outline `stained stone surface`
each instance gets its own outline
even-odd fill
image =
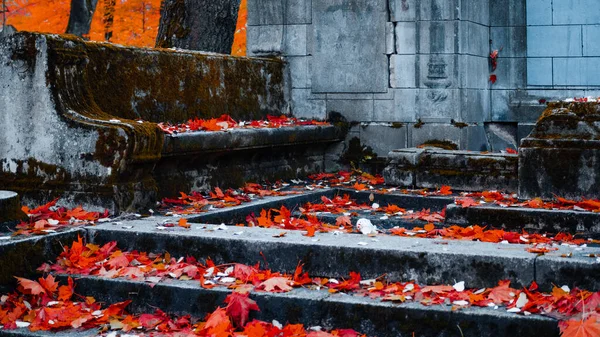
[[[491,190],[489,189],[515,191],[517,187],[517,155],[491,153],[485,154],[466,151],[453,151],[434,148],[413,149],[392,150],[388,155],[390,161],[383,174],[387,185],[421,188],[438,188],[443,185],[448,185],[457,190],[472,191]]]
[[[17,193],[9,191],[0,190],[0,225],[3,223],[14,222],[25,218],[25,214],[20,210],[20,206],[21,208],[19,197]],[[5,228],[0,227],[0,232],[4,230]]]
[[[314,1],[313,6],[313,19],[314,51],[312,63],[312,86],[313,92],[339,92],[343,93],[362,92],[387,92],[388,64],[386,54],[386,0],[335,0],[333,1]]]

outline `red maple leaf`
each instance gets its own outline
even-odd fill
[[[226,308],[226,312],[231,318],[234,324],[238,327],[244,327],[248,321],[249,315],[251,310],[260,311],[258,306],[255,301],[249,298],[249,293],[234,292],[229,295],[225,298],[225,303],[229,303]]]
[[[50,294],[56,292],[58,288],[58,281],[57,283],[52,275],[47,275],[46,278],[39,278],[38,280],[40,285]]]
[[[493,84],[495,84],[497,80],[497,76],[495,74],[491,74],[493,75],[490,75],[489,81]]]
[[[72,278],[68,276],[68,286],[60,286],[58,290],[58,299],[64,301],[69,301],[71,298],[74,292],[74,283]]]
[[[487,298],[491,300],[496,304],[501,304],[506,303],[512,300],[517,295],[517,290],[509,287],[511,281],[507,280],[502,280],[504,281],[500,281],[498,287],[492,288]]]
[[[466,197],[464,198],[456,198],[455,200],[455,204],[460,205],[464,208],[475,206],[477,206],[480,204],[472,198]]]

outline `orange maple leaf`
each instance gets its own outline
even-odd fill
[[[31,280],[23,278],[15,277],[18,281],[23,293],[27,294],[38,295],[42,293],[46,293],[46,291],[38,282]]]
[[[573,319],[565,321],[558,323],[561,331],[561,337],[595,337],[600,336],[600,320],[599,322],[600,314],[594,313],[585,318],[577,319]]]
[[[285,277],[273,277],[261,283],[257,288],[259,290],[263,290],[269,292],[287,292],[293,289],[289,284],[290,281]]]

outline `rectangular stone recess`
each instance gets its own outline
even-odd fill
[[[342,93],[365,92],[387,92],[387,71],[388,65],[385,53],[386,40],[385,36],[386,10],[386,0],[314,0],[313,5],[313,18],[314,50],[312,62],[312,92],[338,92]]]

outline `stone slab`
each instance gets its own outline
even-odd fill
[[[503,27],[522,26],[527,26],[527,13],[529,13],[526,9],[526,4],[532,0],[489,0],[490,8],[490,24],[492,27],[499,26]]]
[[[484,154],[466,151],[453,151],[430,148],[423,149],[408,149],[391,151],[388,157],[390,161],[384,172],[385,183],[392,185],[411,183],[415,188],[438,188],[443,185],[449,185],[455,190],[477,191],[495,189],[517,190],[517,156],[508,154]]]
[[[570,57],[568,58],[553,58],[553,83],[556,86],[571,87],[581,87],[600,86],[600,57]]]
[[[163,156],[185,156],[195,153],[224,152],[235,150],[251,149],[291,145],[327,143],[332,142],[341,141],[344,136],[342,130],[338,127],[331,125],[324,126],[299,126],[274,129],[234,129],[222,132],[199,132],[175,134],[166,136],[163,148]]]
[[[416,54],[417,41],[416,28],[417,22],[397,22],[395,28],[395,41],[396,45],[395,49],[397,54]]]
[[[528,285],[534,278],[533,263],[536,256],[521,249],[498,249],[498,245],[478,242],[449,242],[443,245],[437,244],[435,240],[418,239],[387,236],[378,236],[376,241],[359,234],[346,234],[320,233],[314,238],[303,236],[303,231],[288,231],[284,237],[276,237],[283,231],[276,229],[231,227],[231,230],[216,230],[212,225],[192,224],[190,231],[179,228],[162,231],[156,229],[157,222],[149,220],[127,223],[127,228],[105,224],[88,229],[88,238],[96,243],[117,240],[120,249],[161,252],[167,251],[173,256],[211,257],[217,264],[231,262],[253,264],[266,258],[271,269],[289,273],[294,271],[299,261],[304,262],[304,269],[312,275],[325,275],[338,278],[347,276],[350,271],[360,272],[363,278],[373,278],[387,272],[390,280],[414,280],[419,283],[433,284],[450,283],[463,279],[469,287],[486,287],[495,285],[499,279],[510,279],[517,285]],[[378,264],[368,263],[374,256],[378,257]],[[367,246],[358,243],[366,242]],[[448,262],[452,261],[450,269]]]
[[[416,20],[417,18],[416,14],[418,9],[419,0],[389,0],[390,19],[394,22],[405,21],[411,22]]]
[[[463,226],[475,224],[510,230],[518,230],[523,229],[527,231],[541,233],[558,233],[562,232],[582,235],[591,237],[600,238],[600,215],[596,213],[591,212],[560,210],[554,210],[523,208],[505,208],[493,205],[483,205],[475,207],[462,208],[456,205],[449,205],[446,210],[446,223],[450,225],[458,225]]]
[[[552,58],[527,58],[527,85],[534,86],[547,86],[549,87],[553,85],[553,64]]]
[[[600,9],[597,5],[599,4],[594,0],[555,0],[553,3],[553,24],[558,25],[573,25],[580,24],[584,25],[593,24],[600,24]]]
[[[552,4],[552,0],[528,0],[522,2],[526,2],[527,24],[530,25],[553,25],[552,10],[553,12]]]
[[[313,3],[313,24],[314,44],[312,70],[312,84],[313,92],[387,92],[387,58],[385,54],[386,41],[385,28],[387,13],[385,0],[336,0],[334,1],[317,1]]]
[[[340,113],[348,122],[365,121],[371,121],[373,118],[373,100],[371,99],[332,99],[327,99],[327,111],[328,115],[333,112]]]
[[[600,47],[596,42],[596,37],[600,35],[600,25],[586,25],[582,27],[583,31],[583,56],[600,56]]]
[[[529,57],[561,57],[582,56],[582,39],[580,26],[527,26],[527,53]]]
[[[344,294],[331,294],[324,290],[310,290],[299,288],[286,293],[271,293],[252,291],[249,296],[258,303],[260,311],[252,313],[250,318],[268,321],[275,320],[292,324],[302,323],[306,326],[320,326],[327,329],[338,328],[347,328],[356,330],[369,336],[403,336],[417,333],[424,336],[445,333],[450,334],[457,330],[457,324],[464,333],[488,337],[516,333],[520,336],[538,336],[540,332],[547,336],[559,336],[556,320],[536,315],[528,316],[512,314],[503,309],[495,310],[491,308],[468,308],[460,310],[452,310],[450,306],[424,306],[418,303],[396,304],[366,297],[360,297]],[[182,313],[190,314],[194,317],[203,317],[219,306],[231,290],[221,287],[210,289],[204,289],[195,281],[178,281],[162,282],[153,287],[147,283],[132,280],[112,279],[103,279],[89,276],[80,278],[77,283],[77,291],[109,303],[132,299],[129,310],[137,313],[148,312],[158,308],[170,313]]]

